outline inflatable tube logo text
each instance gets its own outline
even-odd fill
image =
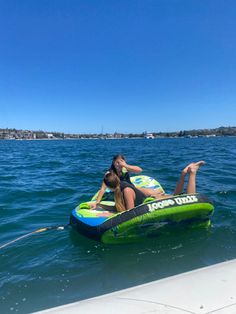
[[[198,200],[197,196],[193,195],[186,195],[188,196],[183,196],[169,199],[165,199],[161,201],[160,200],[150,204],[147,204],[149,212],[152,212],[156,210],[165,208],[170,206],[187,204],[196,203],[198,202]]]

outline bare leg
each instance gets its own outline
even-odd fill
[[[187,187],[187,194],[194,193],[196,193],[196,174],[200,166],[204,165],[205,163],[204,161],[200,161],[198,162],[193,164],[189,166],[188,170],[189,174],[189,179]]]
[[[194,164],[192,163],[183,169],[183,170],[180,177],[178,182],[177,182],[175,190],[173,195],[177,195],[182,193],[184,188],[184,183],[185,177],[189,170],[189,167]],[[151,196],[157,199],[163,199],[171,197],[171,195],[164,194],[164,193],[157,190],[156,189],[156,193],[152,193],[152,195],[148,195],[146,196]],[[142,192],[144,192],[143,190],[142,188]],[[147,190],[149,190],[148,188]]]
[[[146,197],[158,197],[162,195],[163,195],[163,193],[161,189],[156,189],[156,190],[149,188],[144,188],[138,187],[140,188],[136,188],[138,189],[145,194]]]
[[[189,167],[193,164],[192,163],[190,164],[186,167],[183,169],[178,182],[177,181],[176,187],[174,193],[174,195],[177,195],[183,193],[184,187],[184,185],[185,177],[188,172]]]
[[[189,179],[187,189],[187,193],[195,193],[196,189],[196,182],[195,184],[196,178],[196,173],[200,166],[204,165],[205,163],[204,161],[200,161],[198,162],[189,164],[188,166],[184,168],[182,172],[178,182],[177,181],[176,187],[174,193],[174,195],[177,195],[183,193],[184,187],[184,183],[186,174],[189,173]]]

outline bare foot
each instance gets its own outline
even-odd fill
[[[187,174],[189,171],[189,167],[190,167],[195,163],[190,163],[189,165],[185,167],[182,171],[183,174]]]
[[[207,162],[203,161],[198,161],[198,162],[190,164],[190,166],[188,168],[188,172],[195,173],[198,171],[199,167],[205,164]]]
[[[199,167],[205,164],[207,163],[204,161],[199,161],[193,164],[196,164],[194,165]]]

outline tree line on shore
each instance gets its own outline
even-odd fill
[[[85,133],[75,134],[69,134],[61,132],[32,131],[30,130],[21,130],[5,128],[0,129],[0,139],[74,139],[99,138],[103,139],[115,138],[145,138],[148,132],[136,133],[122,133],[114,132],[116,133],[96,134]],[[153,138],[164,137],[185,137],[218,136],[236,136],[236,127],[225,127],[221,127],[212,129],[202,129],[184,130],[173,132],[152,132]]]

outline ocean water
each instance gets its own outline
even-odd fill
[[[212,217],[212,227],[208,230],[178,231],[154,238],[141,243],[121,245],[105,245],[83,237],[68,228],[61,230],[52,230],[31,235],[0,250],[0,313],[28,313],[107,293],[180,273],[201,267],[236,258],[236,137],[226,138],[202,138],[114,140],[75,140],[53,141],[0,141],[0,245],[45,226],[64,225],[68,223],[71,210],[79,203],[90,199],[100,186],[104,171],[109,167],[113,154],[124,153],[129,164],[137,164],[143,168],[143,173],[157,178],[169,194],[173,191],[181,169],[191,161],[204,160],[208,163],[199,170],[197,178],[197,190],[214,201],[215,211]]]

